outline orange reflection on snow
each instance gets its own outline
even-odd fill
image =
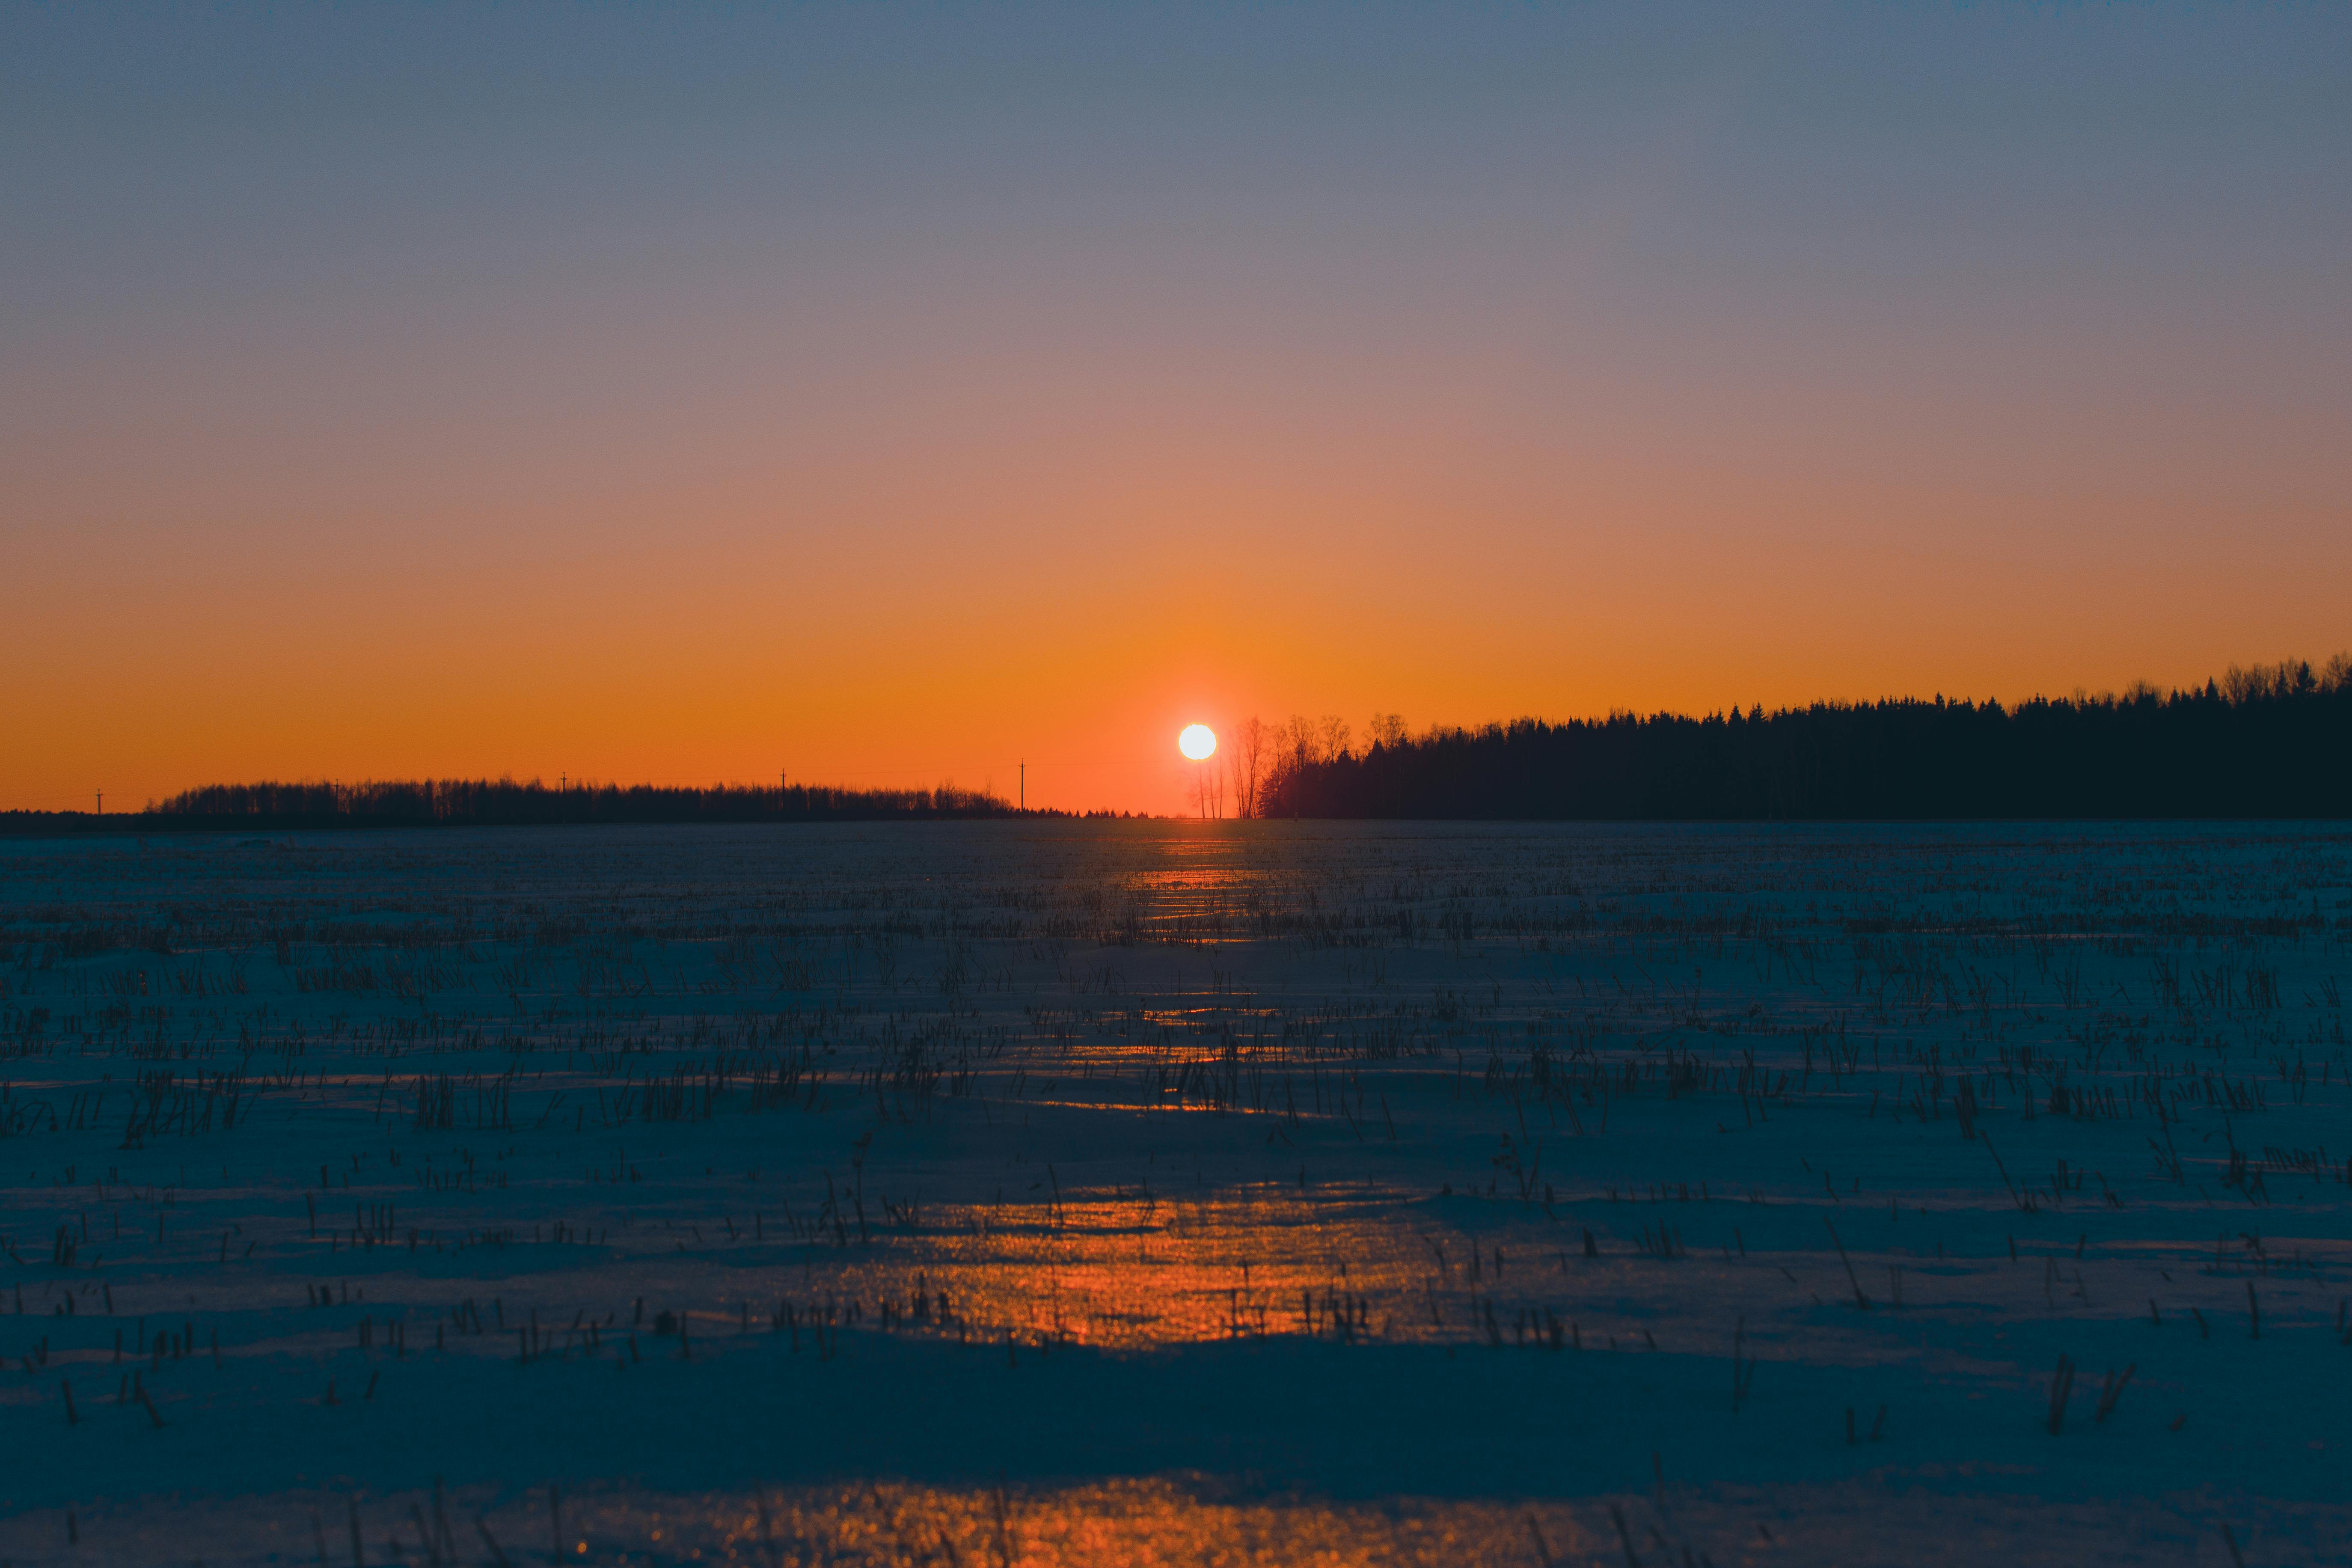
[[[1405,1502],[1375,1506],[1301,1500],[1232,1500],[1159,1480],[1109,1481],[1041,1494],[889,1487],[794,1497],[769,1510],[764,1541],[758,1509],[730,1544],[784,1563],[881,1562],[992,1563],[1013,1568],[1148,1568],[1181,1564],[1328,1565],[1476,1565],[1583,1559],[1601,1543],[1565,1508],[1481,1502]]]
[[[859,1302],[854,1323],[958,1337],[1133,1349],[1234,1337],[1306,1334],[1341,1341],[1486,1338],[1494,1331],[1517,1341],[1547,1330],[1539,1298],[1549,1256],[1526,1242],[1473,1244],[1442,1224],[1399,1224],[1398,1194],[1380,1188],[1340,1191],[1318,1186],[1304,1195],[1276,1187],[1175,1202],[1144,1192],[1107,1198],[1097,1195],[1024,1206],[1018,1224],[995,1223],[984,1208],[943,1216],[940,1229],[881,1261],[855,1251],[811,1282],[803,1262],[783,1270],[783,1299],[794,1305]]]

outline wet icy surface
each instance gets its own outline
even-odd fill
[[[2340,987],[2352,976],[2352,835],[2277,825],[1706,827],[1118,823],[481,832],[0,844],[0,1556],[15,1562],[317,1561],[423,1561],[534,1554],[655,1562],[2315,1562],[2347,1555],[2352,1163]]]

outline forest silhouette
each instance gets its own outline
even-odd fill
[[[1693,716],[1622,712],[1595,720],[1547,722],[1531,719],[1408,736],[1393,715],[1378,717],[1371,744],[1351,749],[1337,720],[1266,728],[1263,777],[1234,780],[1233,792],[1265,816],[1461,819],[1820,819],[2189,817],[2333,817],[2352,815],[2352,660],[2339,655],[2319,671],[2305,661],[2238,668],[2200,688],[2161,693],[2143,683],[2124,693],[2036,699],[2011,706],[1935,697]]]
[[[1023,815],[1001,796],[945,784],[929,790],[863,790],[805,785],[683,787],[504,779],[271,783],[204,785],[128,814],[0,813],[0,831],[98,831],[700,823],[801,823],[1001,817]]]
[[[1339,717],[1233,724],[1216,759],[1194,771],[1191,799],[1199,816],[1532,820],[1707,820],[1998,818],[2318,818],[2352,816],[2352,659],[2339,654],[2318,670],[2303,660],[2231,670],[2200,688],[2037,699],[2010,706],[1937,697],[1689,715],[1627,712],[1556,722],[1533,719],[1411,733],[1397,714],[1374,714],[1361,746]],[[1073,813],[1022,809],[990,791],[864,790],[794,784],[686,787],[503,779],[221,784],[193,788],[131,814],[0,812],[0,833],[683,823],[803,823],[1063,816]]]

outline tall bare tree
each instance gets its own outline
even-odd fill
[[[1267,748],[1275,732],[1254,716],[1234,725],[1225,752],[1237,817],[1248,818],[1259,816],[1261,791],[1267,766]]]
[[[1284,763],[1293,771],[1313,765],[1319,758],[1319,736],[1316,724],[1302,715],[1293,714],[1285,723],[1280,738],[1280,749]]]
[[[1191,790],[1197,815],[1204,820],[1223,817],[1226,788],[1223,765],[1204,761],[1195,764]]]

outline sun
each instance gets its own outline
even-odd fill
[[[1217,747],[1217,737],[1207,725],[1196,723],[1188,726],[1181,731],[1178,739],[1179,749],[1185,757],[1195,762],[1203,761],[1213,755]]]

